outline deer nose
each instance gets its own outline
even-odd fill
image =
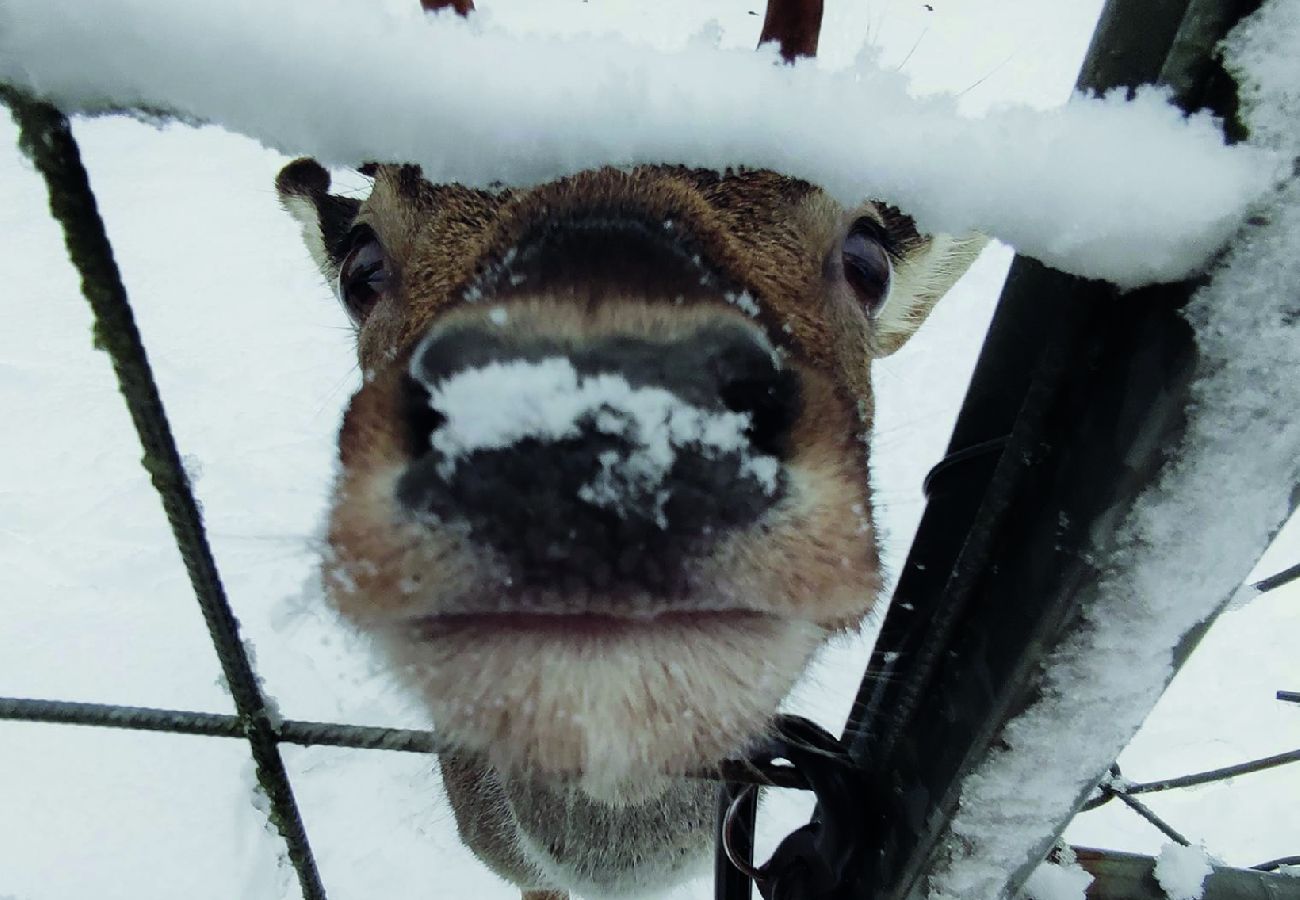
[[[685,561],[731,530],[752,524],[783,495],[785,479],[782,463],[799,405],[799,380],[754,327],[724,320],[670,342],[612,334],[574,344],[542,338],[519,339],[487,326],[463,325],[427,336],[413,355],[405,382],[407,421],[414,458],[397,484],[398,502],[416,516],[467,526],[472,540],[495,550],[524,581],[549,583],[578,577],[600,588],[631,581],[656,591],[671,590]]]

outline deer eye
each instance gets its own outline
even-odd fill
[[[889,290],[891,270],[888,236],[881,225],[868,218],[859,218],[850,228],[842,243],[841,258],[844,277],[853,290],[868,315],[875,316],[883,306]]]
[[[376,235],[368,226],[361,225],[354,228],[349,243],[350,247],[339,269],[338,294],[353,321],[359,325],[370,312],[384,291],[388,275],[385,255]]]

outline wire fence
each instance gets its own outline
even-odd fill
[[[82,290],[93,311],[95,343],[109,355],[143,449],[142,462],[158,492],[234,700],[236,715],[38,699],[0,698],[0,719],[174,733],[247,740],[255,764],[258,784],[269,800],[270,818],[285,843],[305,900],[324,900],[326,893],[279,749],[280,743],[436,754],[445,747],[431,732],[281,719],[269,707],[239,633],[239,624],[230,607],[206,536],[201,514],[182,464],[114,256],[68,121],[59,110],[0,84],[0,100],[8,106],[20,130],[20,146],[46,181],[51,213],[63,230],[68,255],[80,275]],[[1118,799],[1180,844],[1189,840],[1135,797],[1142,794],[1198,786],[1300,761],[1300,749],[1220,769],[1138,784],[1124,782],[1117,768],[1087,809]],[[790,766],[737,760],[693,776],[732,783],[806,789],[805,779]],[[1300,577],[1299,565],[1253,586],[1264,592]],[[1282,857],[1253,867],[1264,872],[1300,863],[1300,857]],[[1278,691],[1279,700],[1300,702],[1300,693]]]

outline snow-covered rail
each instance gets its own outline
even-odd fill
[[[925,661],[919,673],[876,667],[859,700],[880,716],[857,738],[862,758],[897,778],[897,792],[916,799],[911,823],[898,823],[884,863],[889,898],[1000,898],[1015,893],[1137,729],[1198,637],[1239,586],[1290,512],[1300,474],[1300,330],[1296,296],[1300,271],[1300,178],[1292,177],[1240,232],[1207,287],[1134,295],[1124,305],[1111,293],[1023,263],[1014,268],[954,437],[953,451],[1012,432],[997,468],[968,467],[933,500],[889,615],[875,663],[887,668],[886,654]],[[1295,122],[1300,115],[1300,3],[1271,0],[1233,32],[1226,44],[1228,66],[1237,80],[1251,142],[1300,159]],[[1174,14],[1185,17],[1144,78],[1166,77],[1179,66],[1189,93],[1202,85],[1215,34],[1194,48],[1179,43],[1205,18],[1230,26],[1229,3],[1191,0]],[[1112,0],[1104,16],[1150,16],[1145,4]],[[934,534],[960,529],[950,558],[935,553]],[[953,506],[952,495],[966,491],[970,507]],[[1170,305],[1191,296],[1181,315]]]
[[[134,0],[7,0],[0,7],[0,79],[34,92],[68,112],[142,108],[220,125],[290,154],[311,154],[329,164],[353,165],[366,160],[420,163],[429,179],[477,183],[535,183],[595,166],[665,161],[714,168],[742,165],[768,167],[818,183],[847,203],[880,197],[905,208],[929,231],[983,231],[1058,269],[1128,287],[1185,277],[1205,266],[1280,172],[1278,157],[1256,146],[1227,147],[1209,115],[1186,116],[1158,89],[1134,97],[1081,98],[1053,112],[1008,107],[975,120],[959,116],[954,96],[911,97],[904,76],[868,64],[844,71],[774,64],[777,54],[729,51],[696,44],[672,55],[606,36],[558,41],[516,37],[479,22],[422,15],[414,1],[403,16],[359,0],[234,0],[218,4]]]

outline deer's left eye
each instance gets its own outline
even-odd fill
[[[853,223],[842,243],[841,258],[844,277],[853,290],[868,315],[875,316],[883,306],[889,290],[891,271],[890,256],[887,246],[888,238],[882,226],[870,219],[862,218]]]
[[[351,247],[344,259],[339,272],[338,294],[353,321],[360,325],[378,301],[385,288],[388,275],[386,258],[377,237],[368,226],[359,226],[354,231],[351,241]]]

